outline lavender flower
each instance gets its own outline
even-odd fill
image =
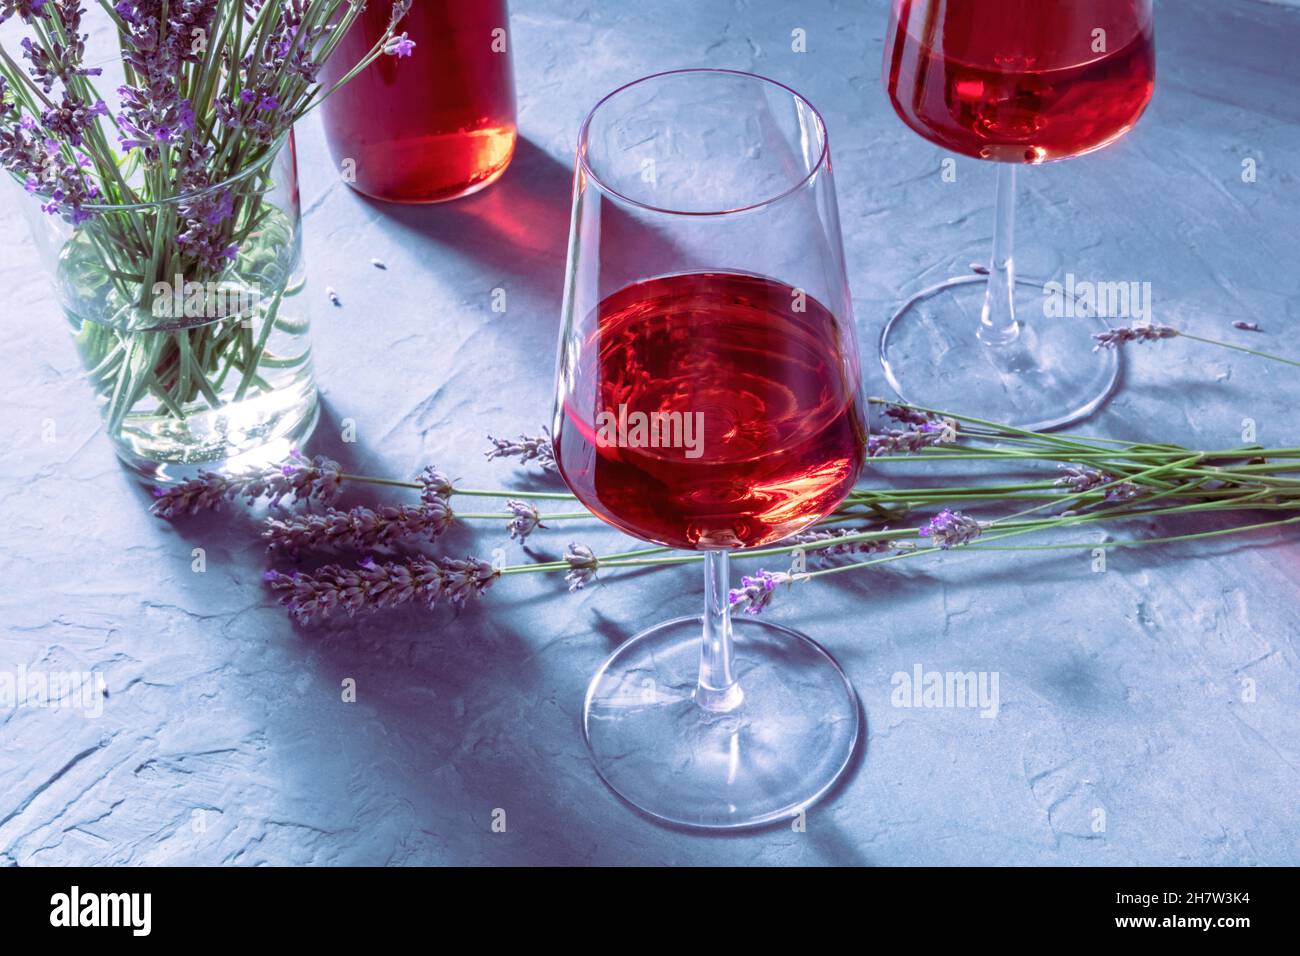
[[[522,465],[534,460],[544,470],[550,472],[558,471],[549,429],[543,428],[543,437],[533,437],[522,435],[515,441],[488,436],[494,447],[485,455],[488,461],[500,458],[518,458]]]
[[[733,610],[740,609],[743,613],[756,615],[762,612],[771,602],[776,587],[780,584],[790,584],[794,580],[790,574],[783,572],[771,572],[760,569],[756,576],[741,576],[741,589],[731,589],[728,594],[728,603]]]
[[[1112,483],[1115,479],[1107,473],[1086,466],[1068,465],[1061,465],[1060,469],[1063,473],[1062,477],[1055,481],[1054,485],[1060,487],[1069,487],[1075,494],[1082,494],[1102,485]]]
[[[311,572],[267,570],[263,577],[280,602],[300,624],[310,624],[341,612],[348,616],[419,603],[432,610],[443,598],[458,609],[471,598],[481,596],[500,574],[490,564],[472,557],[461,559],[415,557],[382,563],[366,558],[354,567],[331,564]]]
[[[1146,342],[1175,337],[1180,334],[1174,327],[1148,324],[1137,324],[1123,328],[1109,328],[1103,332],[1093,334],[1093,338],[1098,344],[1093,348],[1094,352],[1104,348],[1116,348],[1125,343],[1133,341]]]
[[[505,506],[512,512],[513,517],[507,525],[511,540],[517,539],[521,545],[525,542],[528,536],[534,529],[547,527],[540,520],[539,512],[535,506],[519,500],[508,499]]]
[[[915,546],[912,542],[885,540],[861,540],[810,549],[812,556],[824,562],[831,557],[855,555],[872,555],[893,551],[912,550]],[[834,528],[836,529],[813,529],[796,534],[789,539],[791,543],[799,545],[817,545],[824,542],[864,533],[873,529]]]
[[[910,427],[906,428],[891,428],[869,435],[867,443],[867,457],[898,453],[913,453],[936,444],[952,442],[955,438],[957,423],[951,419],[942,419],[935,415],[904,406],[890,405],[883,410],[885,416]]]
[[[400,58],[410,57],[416,46],[415,41],[409,39],[407,32],[403,32],[402,34],[390,37],[383,47],[383,53]]]
[[[891,404],[883,407],[883,414],[887,417],[899,422],[916,426],[923,426],[938,421],[935,415],[908,406]]]
[[[982,528],[980,522],[951,509],[944,509],[917,533],[921,536],[930,538],[939,549],[947,550],[967,544],[981,534]]]
[[[99,197],[99,190],[87,174],[85,156],[67,157],[72,150],[71,144],[66,151],[52,135],[54,131],[36,123],[31,116],[21,115],[16,103],[10,96],[5,77],[0,77],[0,165],[24,180],[27,191],[42,198],[41,210],[48,214],[58,215],[76,226],[91,216],[82,207]],[[60,106],[46,111],[43,118],[55,123],[65,135],[80,143],[82,134],[101,113],[101,104],[88,108],[65,96]]]
[[[451,480],[443,473],[433,466],[426,466],[415,479],[423,486],[420,495],[422,502],[428,504],[438,501],[446,501],[455,493]]]
[[[418,538],[433,540],[443,533],[453,520],[453,513],[443,500],[436,498],[419,506],[385,506],[375,509],[361,506],[345,511],[332,509],[320,514],[294,515],[284,519],[268,518],[262,535],[270,551],[296,558],[305,552],[349,548],[360,551],[391,550],[404,540]]]
[[[292,493],[294,500],[314,500],[328,504],[337,497],[342,480],[338,463],[324,456],[308,459],[293,449],[288,463],[242,474],[228,475],[204,471],[196,478],[171,488],[154,490],[155,501],[151,509],[155,515],[167,519],[194,514],[201,510],[218,510],[222,503],[244,497],[250,503],[259,498],[267,498],[273,506]]]
[[[1142,490],[1132,482],[1125,481],[1106,490],[1105,495],[1106,500],[1115,503],[1125,503],[1140,496]]]
[[[569,543],[563,558],[570,566],[570,570],[566,573],[565,578],[569,585],[569,591],[573,592],[579,590],[596,578],[596,573],[599,563],[593,551],[587,546],[575,543]]]
[[[56,12],[62,27],[60,32],[50,31],[45,45],[33,44],[29,37],[21,41],[25,58],[32,64],[28,72],[47,94],[51,92],[56,81],[66,85],[73,77],[102,76],[102,69],[81,67],[88,34],[80,32],[83,11],[80,0],[57,0],[49,8]],[[41,18],[49,20],[46,3],[32,4],[33,9],[41,11]],[[0,22],[6,19],[5,4],[0,4]]]
[[[0,0],[0,24],[15,14],[25,23],[29,23],[33,17],[48,18],[48,11],[44,10],[49,0]]]
[[[1129,501],[1139,496],[1141,489],[1133,483],[1126,481],[1114,484],[1117,479],[1109,474],[1086,466],[1062,465],[1063,477],[1054,482],[1056,486],[1068,486],[1075,494],[1082,494],[1104,485],[1112,485],[1105,490],[1104,496],[1106,500],[1118,503]]]

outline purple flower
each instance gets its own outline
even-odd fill
[[[886,454],[913,453],[937,444],[949,443],[955,440],[958,426],[953,419],[942,419],[937,416],[907,406],[889,405],[884,408],[884,416],[909,427],[901,428],[889,428],[869,435],[867,443],[867,457],[875,457]]]
[[[337,497],[341,485],[340,464],[323,456],[307,459],[294,450],[288,467],[275,466],[236,475],[223,475],[211,472],[200,472],[199,477],[170,488],[155,490],[155,501],[151,510],[157,516],[168,519],[194,514],[201,510],[218,510],[223,503],[243,496],[250,503],[259,498],[267,498],[271,504],[278,504],[286,496],[293,495],[294,500],[311,500],[328,504]]]
[[[433,466],[426,466],[417,477],[417,481],[423,486],[421,493],[421,500],[427,504],[436,500],[448,500],[455,492],[451,480],[443,473]]]
[[[330,509],[320,514],[295,515],[285,518],[268,518],[262,536],[271,551],[295,558],[306,552],[336,550],[344,547],[360,551],[391,550],[404,541],[416,538],[432,541],[444,532],[454,519],[451,510],[441,498],[418,506],[385,506],[375,509],[359,506],[346,511]]]
[[[731,589],[728,593],[728,603],[733,610],[740,609],[743,613],[756,615],[760,613],[771,603],[776,587],[780,584],[790,584],[794,580],[790,574],[783,572],[771,572],[760,569],[756,576],[741,576],[741,589]]]
[[[1105,489],[1104,496],[1106,500],[1117,503],[1127,502],[1141,495],[1141,489],[1132,482],[1126,481],[1115,483],[1117,479],[1112,475],[1086,466],[1062,465],[1063,477],[1054,482],[1056,486],[1068,486],[1075,494],[1081,494],[1106,485],[1110,486]]]
[[[1059,487],[1069,487],[1075,494],[1081,494],[1089,491],[1101,485],[1108,484],[1116,479],[1106,473],[1090,467],[1074,465],[1061,465],[1060,469],[1064,475],[1053,484]]]
[[[1094,333],[1092,337],[1098,344],[1094,346],[1094,352],[1104,348],[1115,348],[1130,341],[1146,342],[1175,337],[1181,333],[1173,327],[1162,325],[1155,325],[1147,323],[1123,328],[1110,328],[1100,333]]]
[[[310,572],[290,572],[268,571],[263,578],[293,618],[302,624],[310,624],[340,613],[351,616],[417,603],[431,609],[444,599],[454,607],[463,606],[469,599],[481,596],[500,574],[488,563],[472,557],[463,560],[415,557],[381,563],[368,558],[351,568],[335,564],[325,566]]]
[[[1108,488],[1105,492],[1105,500],[1114,503],[1125,503],[1139,497],[1141,491],[1138,486],[1131,482],[1125,481]]]
[[[932,519],[929,523],[918,531],[919,536],[931,538],[938,548],[945,550],[967,544],[982,533],[982,526],[978,521],[952,509],[944,509]]]
[[[511,540],[517,539],[521,545],[525,542],[529,534],[536,529],[546,527],[540,520],[540,516],[536,507],[526,502],[512,499],[506,501],[506,506],[513,515],[507,526]]]
[[[576,543],[570,543],[567,547],[563,558],[570,565],[570,570],[566,573],[565,578],[569,585],[569,591],[573,592],[581,589],[596,578],[599,562],[593,551],[589,547]]]
[[[410,39],[405,31],[401,35],[390,37],[383,49],[384,53],[401,58],[405,58],[411,55],[417,43]]]
[[[793,544],[814,546],[808,548],[812,557],[825,561],[832,557],[854,555],[871,555],[894,551],[912,550],[915,546],[912,542],[885,540],[861,540],[838,544],[822,545],[826,542],[875,530],[868,528],[848,528],[818,529],[814,528],[794,535],[788,540]]]
[[[552,472],[558,471],[551,439],[548,429],[544,428],[542,437],[521,435],[517,441],[488,436],[494,447],[485,455],[488,461],[500,458],[518,458],[522,465],[534,460],[544,470]]]
[[[0,24],[16,13],[23,22],[29,22],[35,16],[45,18],[47,15],[43,9],[50,0],[0,0]]]

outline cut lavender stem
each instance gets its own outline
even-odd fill
[[[488,461],[500,458],[517,458],[522,465],[532,461],[548,472],[558,472],[549,429],[544,428],[542,437],[522,435],[516,440],[496,438],[490,435],[487,437],[494,447],[485,454]]]
[[[368,558],[351,567],[335,564],[325,566],[310,572],[269,570],[262,576],[280,602],[300,624],[311,624],[340,613],[348,617],[418,603],[431,610],[443,599],[458,609],[472,597],[480,597],[500,574],[487,562],[471,557],[462,560],[418,557],[380,563]]]
[[[310,500],[328,504],[337,498],[341,486],[340,464],[324,456],[307,459],[295,449],[286,463],[247,473],[228,475],[204,471],[196,478],[171,488],[154,488],[155,499],[151,510],[155,515],[167,519],[194,514],[202,510],[218,510],[223,503],[242,497],[251,502],[264,497],[274,506],[291,494],[294,501]]]
[[[295,558],[306,552],[348,548],[359,551],[390,550],[405,541],[416,539],[431,541],[443,533],[453,520],[452,511],[441,498],[416,506],[385,506],[375,509],[361,506],[345,511],[332,509],[320,514],[295,515],[287,518],[268,518],[262,536],[271,552]]]
[[[939,549],[947,550],[964,545],[978,537],[982,531],[982,525],[976,520],[957,511],[945,508],[928,523],[918,531],[919,536],[931,539]]]
[[[1094,333],[1092,337],[1098,344],[1094,346],[1094,352],[1104,348],[1115,348],[1130,341],[1147,342],[1176,337],[1181,333],[1171,326],[1147,324],[1136,324],[1128,327],[1118,328],[1108,328],[1105,332]]]
[[[741,581],[742,588],[732,589],[728,592],[728,602],[732,610],[739,610],[747,614],[755,615],[761,613],[772,601],[776,587],[781,584],[791,584],[794,578],[786,572],[772,572],[760,569],[755,576],[742,576]]]
[[[568,583],[570,593],[579,590],[595,579],[598,566],[598,561],[593,551],[587,546],[576,543],[570,543],[565,551],[564,560],[570,565],[570,570],[566,572],[565,579]]]
[[[513,499],[508,499],[505,506],[514,514],[507,526],[510,538],[518,541],[522,545],[534,529],[547,527],[541,522],[538,509],[533,505],[526,502]]]

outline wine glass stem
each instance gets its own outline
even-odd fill
[[[1019,337],[1020,328],[1015,309],[1014,223],[1015,217],[1016,163],[997,162],[997,180],[992,252],[989,267],[988,281],[978,337],[986,345],[997,347],[1010,345]]]
[[[710,550],[705,552],[705,608],[699,672],[695,700],[700,707],[713,712],[726,712],[735,709],[743,699],[743,694],[734,674],[734,655],[729,606],[729,556],[726,550]]]

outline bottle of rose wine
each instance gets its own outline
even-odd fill
[[[322,104],[323,122],[333,158],[346,183],[372,198],[401,203],[434,203],[466,196],[487,186],[506,170],[516,142],[516,106],[506,0],[417,0],[397,28],[416,44],[408,56],[382,56]],[[372,1],[357,19],[321,73],[327,87],[334,84],[379,41],[388,25],[392,4]]]

